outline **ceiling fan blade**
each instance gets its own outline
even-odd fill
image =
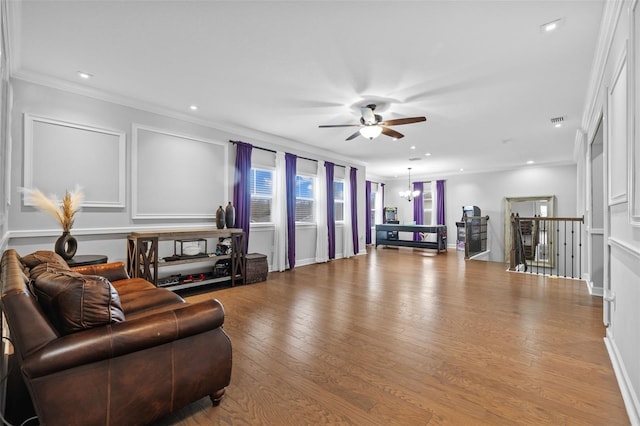
[[[388,120],[379,123],[380,125],[389,126],[398,125],[409,124],[419,122],[426,121],[426,117],[410,117],[408,118],[404,118]]]
[[[404,135],[392,129],[380,126],[382,127],[382,133],[395,139],[399,139],[404,137]]]
[[[372,108],[370,107],[362,107],[360,108],[363,122],[363,124],[376,124],[376,118]]]
[[[360,127],[360,125],[358,124],[347,124],[345,125],[320,125],[317,127],[322,128],[327,128],[344,127]]]
[[[360,132],[358,131],[356,132],[347,138],[346,141],[348,141],[354,139],[360,135]]]

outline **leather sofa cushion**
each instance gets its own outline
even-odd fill
[[[117,291],[106,278],[99,276],[84,275],[68,270],[61,269],[55,265],[39,273],[35,279],[32,288],[46,315],[61,334],[67,334],[105,324],[124,321],[125,317]]]
[[[69,269],[68,265],[61,256],[54,252],[50,251],[40,250],[25,256],[21,258],[22,263],[26,265],[30,269],[38,265],[43,264],[50,264],[51,266],[56,265],[62,269]]]
[[[165,306],[180,304],[185,304],[184,300],[178,295],[166,289],[158,288],[123,293],[121,296],[121,302],[123,310],[128,318],[133,314],[138,314],[159,308]]]

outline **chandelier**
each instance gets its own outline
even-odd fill
[[[399,195],[403,198],[407,199],[407,201],[411,202],[412,200],[420,195],[420,191],[411,189],[411,179],[410,175],[411,171],[411,167],[408,168],[409,174],[409,179],[408,190],[404,191],[400,191]]]

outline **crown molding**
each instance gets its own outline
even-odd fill
[[[588,87],[585,106],[580,126],[584,129],[590,129],[592,120],[598,113],[599,109],[597,103],[599,91],[604,81],[606,66],[608,62],[616,30],[618,26],[625,1],[613,0],[609,0],[605,4],[591,74]]]
[[[242,125],[233,123],[224,123],[200,119],[187,114],[137,99],[127,97],[88,87],[66,80],[28,71],[21,70],[12,74],[13,79],[43,86],[131,108],[175,119],[205,127],[226,133],[228,138],[245,140],[253,144],[262,145],[267,144],[269,149],[307,153],[356,166],[366,167],[367,163],[321,149],[303,142],[292,140],[273,134],[246,127]]]

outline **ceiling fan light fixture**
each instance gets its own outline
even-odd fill
[[[381,127],[377,125],[369,125],[361,127],[359,131],[362,136],[371,140],[372,140],[380,135],[382,131],[382,127]]]

